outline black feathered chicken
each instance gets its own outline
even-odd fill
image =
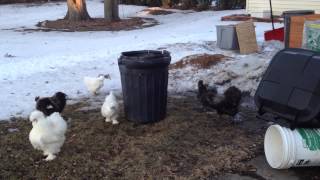
[[[216,88],[212,88],[208,91],[208,85],[204,84],[202,80],[201,79],[198,83],[198,97],[203,106],[215,109],[219,115],[226,114],[234,117],[238,112],[239,110],[239,105],[241,100],[242,94],[242,93],[237,87],[233,86],[228,88],[223,94],[224,95],[218,95],[217,92]]]
[[[61,92],[57,92],[51,97],[44,97],[40,98],[39,96],[35,98],[36,104],[36,109],[44,113],[46,117],[47,116],[50,116],[52,113],[57,112],[61,113],[63,110],[66,104],[67,99],[67,95]]]
[[[211,108],[211,105],[215,98],[217,94],[217,89],[215,88],[208,89],[208,85],[203,83],[203,81],[201,80],[199,81],[198,82],[198,94],[197,96],[204,108]]]
[[[225,114],[232,116],[235,116],[238,112],[240,110],[238,110],[242,95],[241,91],[236,87],[235,86],[231,86],[224,92],[223,96],[220,101],[214,102],[212,105],[213,108],[217,110],[218,115]]]

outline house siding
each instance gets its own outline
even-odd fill
[[[314,10],[317,12],[315,13],[320,13],[320,0],[272,0],[273,14],[276,15],[281,15],[283,11],[294,10]],[[266,17],[270,16],[270,9],[269,0],[246,0],[246,11],[253,16],[260,17]]]

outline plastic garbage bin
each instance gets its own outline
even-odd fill
[[[123,52],[118,60],[119,69],[120,69],[122,89],[123,94],[125,115],[128,120],[138,123],[147,123],[159,121],[166,117],[167,96],[168,76],[168,65],[170,64],[171,58],[169,51],[163,51],[143,50],[141,51],[135,51]]]
[[[305,127],[310,126],[315,128],[319,126],[320,100],[320,53],[314,51],[301,49],[288,48],[278,52],[272,59],[268,68],[262,78],[255,94],[255,103],[259,109],[259,113],[262,114],[266,112],[271,113],[283,119],[285,119],[290,123],[292,128],[299,127]]]
[[[217,46],[222,49],[235,50],[239,50],[238,38],[237,37],[235,25],[218,25],[216,26],[217,36]]]
[[[282,15],[284,19],[284,29],[285,35],[284,40],[285,44],[285,48],[287,48],[289,47],[289,43],[290,27],[291,22],[290,17],[293,16],[300,16],[313,14],[316,12],[313,10],[295,10],[291,11],[284,11]]]

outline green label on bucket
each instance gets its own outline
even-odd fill
[[[303,139],[305,144],[309,150],[314,151],[320,150],[320,134],[319,130],[313,129],[297,129],[299,133]]]

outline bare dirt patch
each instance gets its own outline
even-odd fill
[[[175,63],[170,65],[170,69],[181,69],[186,67],[187,66],[191,66],[200,69],[207,69],[226,59],[227,57],[221,54],[212,54],[214,55],[208,54],[196,54],[198,55],[193,55],[187,56],[183,58],[179,61]]]
[[[246,21],[251,20],[255,22],[271,22],[271,19],[269,18],[263,18],[253,17],[247,14],[232,14],[234,15],[225,16],[220,19],[223,21]],[[279,18],[274,18],[274,22],[283,22],[283,20]]]
[[[112,21],[114,22],[107,21],[103,18],[96,18],[86,21],[71,22],[67,20],[63,19],[60,19],[52,21],[46,21],[40,22],[36,25],[41,29],[25,29],[26,31],[30,30],[51,31],[65,31],[69,32],[82,31],[113,31],[128,30],[139,29],[156,25],[159,23],[155,20],[151,18],[143,18],[136,17],[128,19],[123,19],[119,21]]]
[[[174,12],[166,10],[160,9],[162,8],[152,7],[153,8],[148,8],[141,11],[151,15],[164,15],[173,14]]]
[[[173,96],[168,98],[168,115],[166,119],[155,124],[139,125],[126,121],[122,115],[120,119],[121,124],[113,126],[104,122],[99,109],[90,109],[85,110],[88,105],[86,101],[72,105],[68,105],[64,113],[66,119],[71,118],[67,135],[67,139],[58,158],[51,162],[43,162],[41,152],[34,150],[28,140],[28,134],[31,129],[31,125],[26,119],[18,119],[11,122],[0,122],[0,179],[28,179],[32,178],[43,179],[99,179],[103,178],[112,179],[188,179],[211,178],[227,172],[239,173],[254,172],[255,168],[247,164],[249,160],[262,153],[264,128],[255,127],[253,131],[247,128],[251,126],[232,123],[229,117],[220,117],[214,112],[208,113],[202,111],[201,107],[194,95],[190,96]],[[248,122],[257,120],[248,117]]]

